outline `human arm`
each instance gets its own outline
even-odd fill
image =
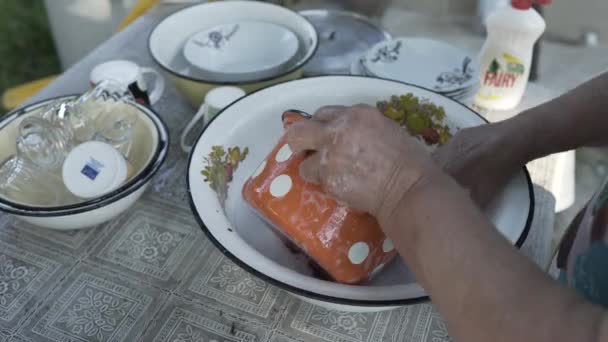
[[[335,108],[321,111],[315,120],[294,124],[288,131],[289,144],[294,152],[317,151],[302,164],[301,173],[307,180],[320,183],[329,194],[357,209],[366,211],[376,216],[386,234],[392,241],[418,280],[425,288],[447,322],[450,333],[457,341],[600,341],[608,338],[607,318],[603,310],[588,303],[576,296],[573,291],[557,284],[521,255],[503,238],[477,208],[462,189],[436,166],[419,146],[404,134],[402,129],[370,107],[358,106],[351,108]]]
[[[527,111],[513,119],[513,125],[517,128],[521,127],[531,139],[531,145],[525,150],[527,160],[533,160],[550,154],[587,146],[599,146],[608,144],[608,117],[605,113],[608,106],[608,73],[603,73],[578,87],[548,102]]]
[[[429,179],[421,181],[404,196],[392,217],[379,218],[381,225],[413,272],[430,296],[447,323],[449,333],[457,341],[604,341],[608,338],[606,312],[580,298],[570,289],[563,286],[549,277],[505,240],[454,181],[444,175],[429,175]]]
[[[462,185],[472,192],[472,196],[480,205],[485,205],[505,183],[529,161],[552,154],[584,146],[608,145],[608,116],[604,112],[608,105],[608,72],[585,83],[571,91],[546,103],[528,110],[510,119],[499,122],[460,130],[448,144],[438,149],[434,156],[435,160]]]

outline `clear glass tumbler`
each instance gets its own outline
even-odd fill
[[[96,98],[98,103],[103,103],[103,110],[99,111],[95,117],[94,127],[96,132],[94,135],[93,140],[101,141],[109,144],[121,152],[126,158],[130,151],[133,134],[137,119],[136,115],[125,110],[124,104],[130,102],[135,102],[132,94],[118,83],[111,80],[103,80],[93,91],[92,96]]]
[[[108,143],[122,153],[125,157],[129,156],[131,145],[137,118],[134,114],[116,110],[116,111],[104,113],[103,115],[96,120],[97,133],[95,135],[94,140]]]
[[[57,206],[76,202],[76,198],[69,193],[58,176],[42,169],[28,160],[19,157],[15,155],[12,155],[0,163],[0,195],[10,200],[32,206]]]
[[[96,132],[95,121],[98,117],[102,116],[108,112],[112,112],[114,106],[122,101],[133,100],[132,95],[127,91],[117,82],[110,80],[104,80],[91,89],[72,101],[61,102],[52,104],[43,114],[43,118],[47,119],[55,125],[60,127],[73,136],[74,140],[80,143],[92,140]]]
[[[69,131],[56,126],[47,120],[36,116],[30,116],[22,120],[18,128],[18,133],[16,141],[17,145],[17,153],[20,158],[28,159],[41,168],[48,171],[52,171],[60,169],[67,154],[72,149],[72,137]]]

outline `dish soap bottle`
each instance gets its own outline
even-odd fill
[[[511,5],[496,11],[488,16],[486,23],[488,35],[480,56],[480,88],[475,97],[475,104],[481,107],[492,110],[507,110],[515,108],[520,102],[526,88],[529,77],[534,45],[546,28],[545,20],[532,7],[532,0],[512,0]],[[541,4],[549,4],[550,0],[535,1]]]

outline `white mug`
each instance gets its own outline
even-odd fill
[[[224,87],[217,87],[208,92],[203,103],[193,118],[188,124],[182,133],[180,141],[180,144],[183,151],[189,153],[193,146],[186,143],[186,139],[190,132],[201,118],[203,118],[203,124],[207,124],[216,115],[223,109],[246,94],[243,90],[237,87],[226,86]]]
[[[165,84],[164,78],[154,69],[145,67],[141,67],[135,63],[127,60],[113,60],[98,65],[90,72],[90,85],[94,86],[104,80],[110,79],[124,86],[125,90],[129,90],[137,101],[144,104],[149,105],[156,103],[160,98],[164,92]],[[148,88],[144,78],[145,74],[153,75],[154,79],[154,85],[151,92],[148,92]]]

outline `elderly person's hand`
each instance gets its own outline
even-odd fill
[[[309,151],[313,152],[301,165],[300,173],[306,180],[320,184],[326,192],[352,207],[369,213],[377,217],[380,221],[391,218],[398,204],[418,182],[426,182],[433,174],[442,173],[421,146],[398,125],[381,114],[376,108],[364,105],[351,107],[326,107],[319,110],[311,120],[302,121],[292,125],[288,130],[288,142],[294,152]]]
[[[485,125],[464,129],[458,132],[449,143],[436,150],[433,156],[435,160],[446,172],[454,177],[463,187],[467,189],[475,202],[482,207],[488,204],[494,196],[498,194],[507,183],[523,166],[527,161],[523,146],[518,146],[523,140],[517,138],[517,133],[510,121],[501,123]]]

